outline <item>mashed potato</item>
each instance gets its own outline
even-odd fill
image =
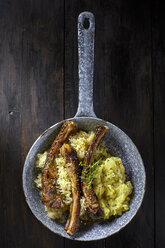
[[[129,196],[132,192],[132,185],[130,181],[126,181],[125,169],[120,158],[115,157],[111,157],[106,159],[105,159],[99,167],[95,176],[93,183],[94,190],[98,198],[99,202],[100,205],[104,212],[103,216],[101,216],[105,219],[107,219],[111,216],[121,215],[122,213],[123,212],[129,210],[129,204],[130,198]]]
[[[112,157],[108,152],[105,145],[102,141],[96,151],[92,162],[98,161],[101,157],[101,162],[94,175],[93,183],[93,187],[99,201],[99,203],[104,212],[104,214],[100,217],[107,220],[110,216],[114,216],[121,215],[125,211],[129,210],[130,195],[131,195],[133,189],[132,185],[130,181],[126,181],[125,169],[120,158],[116,157]],[[65,213],[69,208],[69,206],[72,202],[72,198],[71,183],[67,171],[63,157],[59,154],[55,160],[55,165],[58,169],[57,189],[61,194],[65,205],[64,209],[56,209],[45,207],[48,217],[52,219],[57,219],[61,221],[61,222],[65,221]],[[68,143],[76,150],[79,160],[82,161],[85,156],[89,146],[94,136],[94,131],[87,132],[83,131],[79,131],[69,137]],[[47,150],[42,154],[38,154],[36,161],[36,167],[38,171],[38,174],[35,180],[36,186],[40,189],[42,189],[42,182],[41,184],[42,172],[46,160],[47,154]],[[81,197],[80,203],[81,205],[80,218],[83,219],[86,214],[85,201],[84,197]]]

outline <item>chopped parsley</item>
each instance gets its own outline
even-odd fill
[[[78,164],[83,167],[84,167],[82,171],[81,180],[88,185],[88,188],[90,188],[93,183],[93,181],[97,172],[97,171],[103,160],[102,159],[101,157],[99,160],[93,163],[88,165],[88,168],[85,168],[85,164],[82,161]]]
[[[81,161],[78,163],[80,164],[78,165],[83,167],[84,165],[85,164]]]

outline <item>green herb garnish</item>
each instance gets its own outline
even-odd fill
[[[88,185],[88,188],[90,188],[93,183],[93,181],[97,172],[98,169],[102,162],[102,158],[101,157],[98,161],[88,165],[88,168],[86,168],[82,161],[79,164],[79,165],[84,167],[82,172],[81,179],[82,181]]]
[[[80,164],[78,165],[83,167],[84,165],[85,164],[81,161],[78,163]]]

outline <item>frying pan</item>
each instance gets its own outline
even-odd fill
[[[44,209],[39,192],[34,183],[36,177],[35,162],[37,153],[41,153],[48,149],[58,133],[64,121],[62,121],[52,126],[42,133],[32,146],[26,158],[23,171],[23,188],[27,203],[35,216],[40,221],[48,228],[55,233],[67,238],[76,240],[87,241],[102,239],[107,237],[117,232],[128,224],[137,212],[142,202],[145,190],[145,183],[146,177],[142,159],[136,147],[130,138],[119,128],[111,123],[96,117],[93,107],[93,81],[94,59],[94,38],[95,24],[94,15],[89,12],[82,12],[78,18],[78,44],[79,66],[79,100],[78,109],[75,117],[68,119],[75,121],[78,125],[79,129],[88,131],[90,130],[94,130],[97,125],[105,125],[109,127],[109,129],[106,134],[104,140],[111,154],[117,154],[122,160],[129,178],[132,182],[134,190],[134,194],[130,204],[130,210],[124,213],[119,217],[105,221],[101,221],[94,224],[80,225],[80,229],[77,234],[72,237],[67,234],[64,230],[64,226],[57,222],[48,218]],[[89,27],[85,28],[84,23],[87,19],[89,23]]]

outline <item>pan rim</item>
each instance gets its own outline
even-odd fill
[[[121,129],[115,125],[110,122],[104,120],[100,118],[94,117],[72,117],[58,122],[51,126],[42,133],[35,141],[31,147],[26,157],[23,168],[22,174],[22,178],[23,190],[25,197],[27,203],[31,211],[36,218],[47,228],[54,233],[57,234],[62,237],[77,241],[92,241],[101,240],[109,237],[123,229],[126,225],[128,225],[135,216],[140,208],[142,204],[144,198],[146,187],[146,173],[143,161],[139,151],[137,147],[129,136]],[[25,177],[26,173],[26,169],[29,167],[30,163],[28,163],[29,158],[32,151],[34,147],[38,142],[49,130],[54,129],[57,125],[61,125],[64,121],[69,120],[77,120],[77,119],[81,120],[82,119],[89,119],[93,120],[102,121],[108,124],[108,125],[112,125],[113,127],[118,129],[120,131],[126,136],[128,140],[133,146],[137,152],[140,160],[141,160],[141,169],[143,169],[143,173],[144,173],[143,179],[144,179],[142,183],[143,185],[143,189],[141,193],[141,197],[138,202],[138,204],[135,210],[131,216],[121,227],[117,228],[117,230],[113,231],[108,235],[105,235],[104,237],[87,239],[83,239],[70,236],[66,236],[61,233],[57,230],[57,231],[53,229],[44,222],[36,213],[31,205],[31,203],[29,199],[28,198],[28,190],[27,190]]]

